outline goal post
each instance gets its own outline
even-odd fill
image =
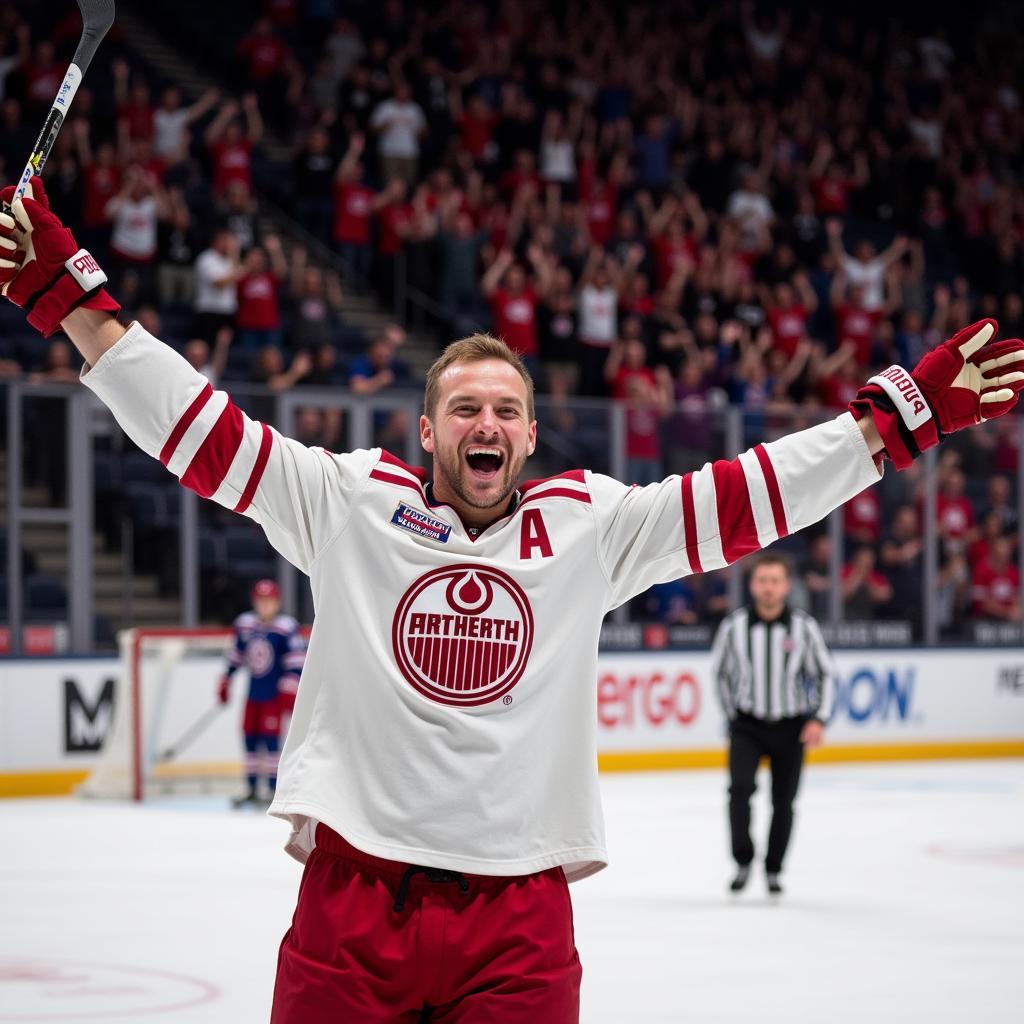
[[[228,792],[239,787],[242,761],[241,716],[248,686],[244,668],[236,673],[229,704],[218,706],[217,685],[225,670],[233,633],[225,628],[166,628],[134,628],[119,633],[120,667],[111,725],[93,771],[76,792],[83,797],[142,800],[157,793]]]

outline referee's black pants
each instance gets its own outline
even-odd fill
[[[754,848],[750,835],[750,800],[756,789],[756,774],[761,757],[769,757],[771,769],[772,816],[765,865],[767,873],[780,873],[792,830],[793,820],[793,805],[798,789],[805,748],[799,737],[807,718],[802,716],[766,721],[740,712],[730,723],[729,770],[730,774],[729,813],[733,856],[738,865],[750,865],[754,856]]]

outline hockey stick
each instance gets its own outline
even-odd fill
[[[180,737],[177,742],[166,748],[162,754],[156,759],[156,763],[162,763],[172,759],[177,756],[201,734],[212,722],[217,715],[226,705],[218,702],[204,712]]]
[[[15,191],[14,198],[20,198],[24,195],[32,176],[40,174],[57,137],[86,71],[106,33],[114,20],[114,0],[77,0],[83,20],[82,33],[71,63],[56,96]]]

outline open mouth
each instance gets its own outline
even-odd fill
[[[466,460],[470,470],[475,478],[485,481],[494,479],[499,473],[504,462],[504,454],[500,448],[485,446],[473,446],[466,451]]]

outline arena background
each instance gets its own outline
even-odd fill
[[[212,21],[199,3],[123,3],[45,169],[52,202],[108,269],[127,316],[137,318],[227,387],[246,410],[309,442],[337,450],[378,443],[420,464],[416,427],[423,371],[445,342],[479,328],[497,330],[526,355],[537,377],[541,444],[526,473],[540,477],[582,464],[642,484],[834,415],[873,368],[914,360],[957,327],[984,314],[999,317],[1005,337],[1022,331],[1021,16],[1016,4],[950,5],[815,5],[355,3],[227,0]],[[289,610],[308,622],[313,609],[302,579],[273,554],[257,528],[180,490],[162,468],[137,451],[75,379],[80,360],[63,338],[44,343],[9,304],[0,308],[0,366],[3,509],[0,649],[15,657],[112,652],[123,628],[227,625],[243,606],[254,578],[277,576]],[[1016,415],[956,438],[906,474],[893,474],[818,526],[779,543],[794,567],[797,602],[817,614],[836,644],[873,650],[922,646],[1018,646],[1022,418]],[[16,177],[78,36],[75,4],[7,4],[0,11],[3,176]],[[745,595],[743,566],[655,588],[608,619],[605,650],[706,649],[716,622]],[[239,269],[236,309],[210,308],[199,257],[221,244]],[[416,130],[399,139],[378,131],[374,113],[397,96]]]

